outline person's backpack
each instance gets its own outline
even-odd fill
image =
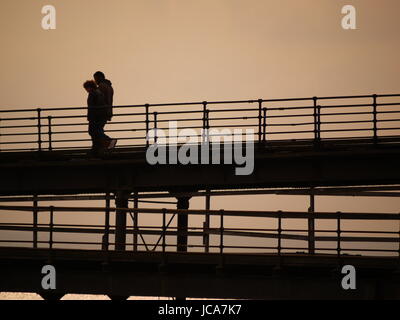
[[[106,110],[107,120],[111,120],[111,119],[113,116],[113,99],[114,91],[112,87],[112,83],[108,80],[106,79],[101,83],[99,84],[99,88],[102,93],[104,94],[107,106]]]

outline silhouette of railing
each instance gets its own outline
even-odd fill
[[[185,135],[199,142],[204,141],[206,130],[219,129],[250,129],[254,134],[254,140],[261,143],[270,141],[291,140],[311,140],[317,143],[324,140],[337,139],[350,139],[355,137],[372,139],[377,144],[380,137],[400,136],[400,118],[395,117],[400,113],[399,94],[370,95],[279,99],[265,99],[234,101],[224,101],[153,104],[115,106],[113,120],[108,125],[107,133],[118,138],[120,147],[144,146],[161,138],[156,132],[170,129],[166,124],[175,120],[179,129],[193,129],[192,134]],[[47,151],[86,148],[90,146],[90,139],[87,134],[86,107],[73,107],[71,108],[45,108],[10,110],[0,110],[0,151]],[[154,139],[150,141],[145,137],[152,128],[156,133]],[[224,135],[224,133],[210,132],[209,137]],[[164,138],[175,138],[168,132]],[[75,129],[66,130],[69,126]]]
[[[221,253],[251,252],[255,250],[259,252],[280,254],[291,253],[308,253],[307,245],[310,240],[309,229],[285,228],[284,223],[291,219],[298,219],[306,221],[313,219],[334,222],[335,228],[320,228],[316,226],[311,239],[314,243],[313,254],[323,253],[340,256],[349,254],[400,257],[400,230],[393,231],[352,229],[344,228],[345,221],[365,221],[386,222],[391,221],[396,227],[400,227],[400,214],[382,213],[308,212],[281,211],[188,210],[143,208],[82,207],[28,206],[17,206],[9,205],[0,207],[4,214],[32,213],[38,215],[49,213],[49,222],[34,225],[30,223],[0,223],[0,230],[5,231],[34,232],[33,240],[2,239],[0,243],[4,246],[10,247],[21,246],[38,247],[54,249],[89,246],[95,250],[111,251],[110,246],[118,244],[110,240],[110,235],[115,234],[115,227],[110,224],[108,215],[112,212],[120,211],[131,215],[133,220],[133,213],[162,216],[162,224],[158,226],[138,226],[137,223],[127,229],[125,233],[135,235],[132,243],[125,243],[129,251],[152,251],[169,252],[177,250],[176,236],[185,235],[191,238],[196,237],[203,237],[203,244],[199,245],[188,243],[187,248],[199,251]],[[58,224],[54,222],[58,213],[67,213],[92,214],[106,213],[106,225],[80,225]],[[213,227],[205,224],[201,227],[189,227],[187,231],[182,231],[170,225],[176,216],[180,214],[218,218]],[[228,217],[271,219],[277,224],[275,228],[261,228],[259,223],[255,228],[234,228],[225,226]],[[102,241],[56,241],[54,235],[61,234],[102,235]],[[240,245],[242,237],[259,239],[260,245]],[[305,246],[294,246],[284,245],[286,240],[295,241]],[[145,241],[144,236],[155,236],[157,240],[152,242]],[[49,235],[47,240],[38,240],[38,233]],[[379,244],[386,244],[385,248],[373,248]],[[215,237],[211,243],[209,237]],[[356,242],[360,245],[350,246]],[[227,241],[227,237],[235,238]],[[266,225],[272,225],[270,220]],[[141,238],[141,243],[136,239]]]

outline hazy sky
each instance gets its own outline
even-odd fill
[[[0,8],[1,68],[0,76],[1,108],[12,108],[82,106],[86,104],[86,94],[82,87],[82,82],[92,77],[93,71],[102,70],[114,83],[116,105],[166,102],[268,98],[385,93],[399,93],[399,68],[400,0],[139,0],[1,0]],[[212,201],[213,208],[284,210],[306,210],[308,206],[306,197],[274,197],[259,196],[251,198],[230,200],[221,197]],[[352,211],[380,211],[384,200],[386,211],[397,211],[400,204],[398,200],[368,199],[361,202],[352,199],[330,198],[324,207],[317,202],[317,209]],[[357,9],[357,30],[344,30],[341,25],[341,8],[349,3]],[[57,29],[46,31],[41,28],[42,7],[49,4],[54,5],[57,11]],[[197,199],[192,202],[197,207],[203,206],[203,200]]]
[[[0,107],[60,106],[85,105],[86,95],[80,84],[100,68],[113,81],[116,91],[115,104],[128,104],[182,101],[214,100],[349,94],[390,93],[399,91],[398,78],[400,67],[398,62],[400,21],[400,2],[396,0],[300,0],[269,1],[265,0],[85,0],[2,0],[0,14],[1,55],[2,69],[0,80],[2,97]],[[357,11],[357,30],[344,30],[341,26],[341,8],[346,4],[353,4]],[[46,31],[41,28],[42,7],[49,4],[54,5],[57,11],[57,29]]]

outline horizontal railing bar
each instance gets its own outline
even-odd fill
[[[400,130],[400,127],[391,127],[387,128],[378,128],[379,131],[390,130]]]
[[[393,249],[371,249],[367,248],[363,249],[355,248],[341,248],[340,251],[346,251],[367,252],[398,252],[398,250]],[[337,248],[333,248],[332,251],[337,251]],[[328,250],[324,248],[322,248],[324,249],[320,248],[319,250]]]
[[[208,105],[219,104],[228,104],[251,103],[256,103],[260,100],[262,102],[279,102],[302,101],[312,101],[315,97],[306,97],[304,98],[294,98],[272,99],[258,99],[248,100],[226,101],[208,101],[207,103]],[[114,108],[128,108],[147,107],[175,106],[196,105],[203,105],[203,102],[178,102],[176,103],[168,103],[148,104],[128,105],[124,105],[114,106]],[[370,98],[374,97],[372,95],[355,95],[351,96],[337,96],[317,97],[318,100],[353,99]],[[41,112],[54,111],[59,111],[76,110],[87,109],[87,107],[64,107],[60,108],[41,108]],[[0,110],[0,113],[15,112],[34,112],[38,110],[31,108],[27,109],[11,110],[12,109],[4,110]],[[400,97],[400,94],[377,94],[376,97]]]
[[[321,124],[344,124],[367,123],[373,123],[373,120],[359,120],[357,121],[321,121]],[[267,126],[273,127],[283,126],[292,126],[313,125],[313,122],[305,122],[301,123],[283,123],[275,124],[271,123]],[[105,132],[135,132],[146,131],[145,127],[144,129],[113,129],[105,130]],[[53,131],[52,134],[72,134],[87,133],[87,129],[86,131]],[[36,135],[36,132],[30,132],[28,133],[10,133],[2,134],[2,136],[11,136]],[[227,127],[245,127],[250,125],[225,125],[221,126],[210,126],[210,128]],[[400,119],[382,119],[377,122],[391,122],[400,121]],[[190,126],[179,128],[182,129],[198,129],[203,127],[201,126]],[[257,117],[240,117],[236,118],[227,118],[231,120],[234,119],[257,119]],[[223,118],[218,118],[216,119],[209,119],[212,120],[227,120]],[[378,130],[386,130],[392,128],[378,128]],[[330,132],[340,131],[340,129],[332,129]],[[160,120],[157,122],[167,122],[171,120]],[[54,142],[59,142],[64,140],[51,140]],[[157,128],[160,129],[166,130],[170,128]],[[364,130],[370,130],[372,129],[365,128]],[[362,130],[360,129],[350,129],[353,130]],[[252,125],[257,127],[257,124]],[[48,134],[45,131],[44,135]],[[202,119],[195,119],[200,121]],[[181,120],[187,120],[185,119],[178,119]],[[325,130],[321,130],[322,133]],[[19,143],[17,142],[11,142],[14,143]]]
[[[378,103],[375,105],[380,106],[400,106],[400,102],[395,102],[397,103]]]
[[[380,190],[386,191],[395,190],[400,191],[400,186],[385,186],[371,187],[367,186],[365,187],[355,187],[333,188],[314,188],[312,192],[309,188],[298,188],[294,189],[288,188],[241,190],[231,190],[223,191],[217,190],[209,192],[211,196],[243,195],[272,194],[291,194],[308,195],[312,194],[317,195],[334,195],[338,192],[344,193],[349,191],[351,196],[356,193],[369,191],[371,196],[374,194],[378,195],[381,194]],[[37,201],[59,201],[82,200],[104,200],[106,195],[100,195],[72,195],[50,196],[38,196]],[[32,202],[34,198],[30,196],[17,196],[15,197],[0,197],[0,202],[12,202],[16,201],[25,202]],[[173,198],[170,193],[144,193],[138,194],[138,198]],[[205,191],[199,191],[191,195],[194,197],[202,197],[206,195]],[[400,192],[391,193],[391,194],[400,196]]]
[[[339,218],[343,220],[395,220],[400,220],[400,214],[384,213],[366,213],[344,212],[340,213],[332,212],[317,212],[310,214],[310,213],[295,211],[246,211],[224,210],[224,216],[244,216],[285,218],[298,219],[306,219],[310,218],[317,219],[335,219]],[[206,214],[220,216],[221,212],[218,210],[193,210],[171,209],[141,208],[128,208],[115,208],[111,207],[107,210],[114,211],[112,212],[119,210],[127,212],[152,213],[158,214],[163,213],[201,215]],[[106,208],[98,207],[59,207],[53,206],[53,212],[104,212]],[[33,206],[0,206],[0,210],[21,211],[33,211]],[[39,206],[34,209],[38,212],[48,212],[50,207]]]
[[[396,119],[380,119],[377,121],[378,123],[383,122],[396,122],[400,121],[400,118]]]
[[[373,124],[373,120],[358,120],[356,121],[322,121],[319,123],[324,124],[347,124],[364,123],[368,123]],[[379,122],[381,121],[380,119]]]
[[[322,109],[342,108],[350,108],[367,107],[371,107],[374,105],[371,103],[367,104],[353,104],[335,105],[320,105],[322,111]]]
[[[370,131],[373,129],[371,128],[358,128],[356,129],[328,129],[320,130],[320,132],[346,132],[363,131]],[[380,128],[379,130],[381,130]]]
[[[267,136],[268,135],[275,134],[297,134],[302,133],[300,134],[307,133],[314,133],[314,130],[303,130],[299,131],[277,131],[279,132],[273,131],[266,131]]]
[[[346,112],[336,113],[321,113],[321,117],[326,116],[339,116],[356,115],[373,115],[373,114],[372,110],[371,112],[352,112],[344,113]],[[371,121],[372,123],[372,120]]]
[[[196,110],[192,111],[168,111],[164,112],[164,111],[157,112],[158,115],[169,114],[186,114],[191,113],[189,114],[194,113],[203,113],[203,111],[201,110]]]
[[[276,253],[278,248],[269,246],[235,246],[227,245],[223,247],[226,249],[240,249],[263,250],[271,250]],[[399,250],[381,249],[367,249],[345,248],[341,248],[341,252],[347,252],[351,251],[356,252],[370,252],[393,253],[397,253]],[[58,241],[53,241],[53,244],[81,245],[101,245],[101,243],[93,242],[80,242]],[[304,250],[300,253],[306,254],[307,248],[305,247],[281,247],[281,251],[296,250]],[[30,241],[16,240],[0,240],[0,243],[30,243]],[[316,251],[337,251],[337,248],[315,248]],[[199,245],[187,245],[188,248],[203,248],[203,246]],[[217,245],[209,245],[209,248],[217,249],[221,248]],[[37,241],[37,243],[42,244],[49,244],[49,241]],[[169,244],[165,244],[166,247],[176,247],[176,245]],[[145,248],[146,244],[140,244],[140,243],[136,245]],[[147,242],[147,246],[154,246],[155,244]],[[133,244],[127,243],[126,242],[126,246],[133,247]],[[109,242],[109,245],[114,245],[119,243]],[[341,253],[340,256],[348,255],[350,254]],[[142,252],[149,252],[149,250],[139,251]]]
[[[63,232],[63,228],[67,228],[68,232],[81,232],[82,230],[99,231],[93,233],[104,233],[104,226],[102,225],[53,224],[54,232]],[[277,229],[241,228],[224,228],[224,232],[234,235],[237,233],[239,235],[247,234],[251,237],[257,237],[259,233],[256,232],[264,232],[259,234],[262,237],[268,237],[276,234],[266,233],[265,232],[277,232]],[[0,223],[0,230],[7,230],[30,231],[36,230],[31,223]],[[341,234],[375,234],[398,235],[398,231],[379,231],[373,230],[369,231],[361,230],[341,230]],[[142,229],[156,229],[152,231],[158,235],[163,232],[162,227],[152,226],[145,226],[141,225],[140,228],[142,231],[132,232],[137,233],[147,232]],[[203,231],[200,233],[187,233],[196,235],[212,233],[219,234],[221,229],[217,227],[210,227],[207,231]],[[283,229],[282,232],[294,232],[308,234],[308,229]],[[315,229],[315,233],[337,233],[336,229]],[[37,224],[41,231],[50,231],[48,224]],[[315,239],[330,239],[337,240],[337,236],[320,236]],[[391,239],[396,243],[400,240],[398,237],[392,238],[377,237],[376,239]],[[204,230],[204,227],[189,227],[188,230]],[[376,238],[370,237],[352,237],[355,239],[362,239],[371,240]],[[178,227],[171,226],[167,228],[173,230],[178,230]],[[127,230],[134,230],[135,226],[127,226]],[[297,234],[293,235],[287,234],[282,234],[285,236],[302,236]],[[115,230],[115,226],[110,225],[110,230]],[[309,240],[306,236],[303,240]],[[341,237],[341,239],[346,239],[346,237]],[[180,233],[185,234],[185,232],[177,232]],[[160,228],[160,232],[156,230]],[[348,239],[352,239],[351,237],[347,237]]]
[[[1,118],[2,123],[4,121],[27,121],[27,120],[31,121],[35,121],[38,119],[35,117],[23,117],[19,118]]]
[[[190,118],[188,119],[159,119],[158,118],[157,123],[169,122],[172,121],[181,122],[185,121],[189,122],[198,121],[203,121],[203,119],[201,118]],[[149,123],[154,123],[154,120],[149,120]]]
[[[209,121],[217,121],[234,120],[245,120],[258,119],[258,117],[256,116],[243,116],[241,117],[236,117],[220,118],[211,118],[210,116]]]
[[[379,114],[377,115],[382,114],[387,114],[400,113],[400,109],[399,111],[382,111],[376,112]]]

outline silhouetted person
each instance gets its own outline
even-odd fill
[[[98,86],[98,87],[103,94],[105,98],[107,106],[108,106],[107,111],[108,120],[112,120],[111,119],[113,115],[113,109],[112,111],[113,101],[114,91],[112,87],[112,84],[110,80],[106,79],[104,73],[100,71],[97,71],[93,76],[95,81]]]
[[[88,97],[87,102],[88,107],[87,118],[89,122],[89,134],[92,139],[92,153],[95,155],[99,155],[105,149],[110,148],[110,143],[112,139],[104,134],[104,127],[107,122],[108,116],[107,108],[107,104],[104,95],[97,86],[94,81],[86,81],[83,86],[88,93]]]

